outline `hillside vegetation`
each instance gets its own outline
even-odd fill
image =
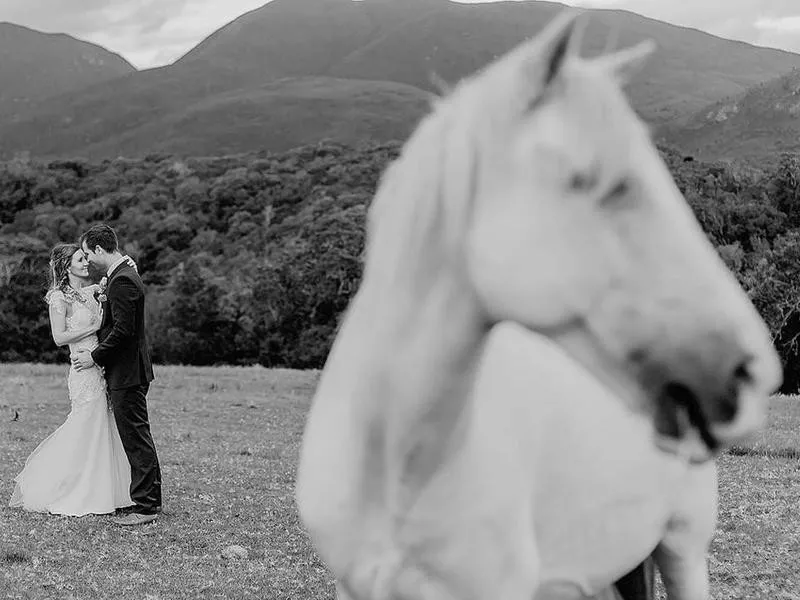
[[[126,251],[136,258],[149,289],[149,330],[156,362],[204,365],[226,363],[305,368],[323,365],[340,316],[360,282],[365,216],[382,170],[399,151],[399,142],[353,147],[325,141],[278,154],[261,153],[227,157],[180,159],[167,155],[152,155],[136,160],[42,162],[17,160],[0,165],[0,361],[51,361],[64,359],[50,339],[44,295],[48,249],[57,241],[74,240],[87,225],[103,220],[118,229]],[[677,182],[708,235],[769,324],[787,367],[786,390],[795,390],[800,380],[800,157],[786,154],[776,167],[761,171],[732,165],[700,163],[666,149],[662,152]]]
[[[778,77],[758,84],[739,94],[721,99],[697,112],[681,126],[666,127],[660,132],[664,141],[681,147],[701,157],[716,159],[747,159],[754,162],[777,164],[783,152],[800,152],[800,69],[796,68]]]

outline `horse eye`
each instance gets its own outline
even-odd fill
[[[573,191],[582,192],[589,191],[596,187],[599,179],[598,175],[596,171],[589,171],[585,172],[579,172],[573,173],[570,179],[569,186]]]
[[[627,194],[630,190],[630,182],[626,179],[622,179],[607,192],[604,196],[603,200],[612,200],[623,196]]]

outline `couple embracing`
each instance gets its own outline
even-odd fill
[[[58,346],[69,345],[71,364],[67,380],[71,410],[65,422],[32,452],[16,482],[9,506],[34,511],[76,516],[117,512],[112,521],[120,525],[133,526],[153,521],[161,511],[161,472],[149,425],[146,397],[153,375],[145,331],[145,292],[134,262],[121,254],[116,234],[111,227],[101,224],[90,228],[81,237],[79,244],[58,244],[50,254],[50,288],[46,296],[53,338]],[[98,284],[90,284],[89,265],[101,270],[105,275]]]

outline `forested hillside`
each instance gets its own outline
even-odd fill
[[[149,332],[156,362],[165,363],[208,364],[253,364],[305,368],[322,366],[340,316],[359,283],[366,213],[382,169],[398,153],[399,143],[350,147],[331,142],[323,142],[278,154],[253,154],[231,157],[179,159],[166,155],[151,155],[139,160],[116,159],[93,163],[70,159],[44,163],[20,159],[0,165],[0,361],[64,361],[64,351],[56,349],[50,337],[44,300],[48,250],[57,241],[75,240],[86,225],[103,220],[118,229],[125,250],[136,259],[149,290]],[[800,382],[797,338],[800,334],[800,156],[787,154],[769,170],[697,162],[668,149],[662,154],[711,240],[749,293],[770,326],[787,367],[786,390],[795,390]]]

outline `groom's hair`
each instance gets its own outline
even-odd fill
[[[88,248],[92,250],[99,246],[108,253],[116,252],[119,248],[118,239],[114,230],[109,226],[105,224],[96,224],[89,228],[81,237],[80,242],[82,246],[84,242]]]

